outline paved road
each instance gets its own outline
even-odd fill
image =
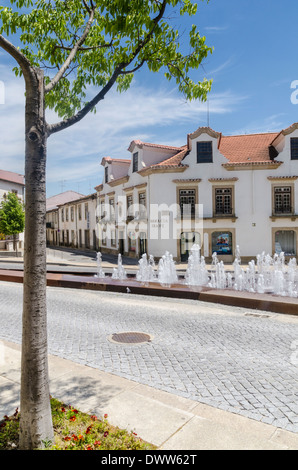
[[[298,432],[298,317],[254,311],[193,301],[175,300],[132,295],[52,288],[48,288],[48,328],[50,353],[166,391],[291,431]],[[0,338],[21,343],[22,285],[0,282]],[[136,330],[153,336],[152,341],[137,345],[116,344],[108,340],[111,334]]]

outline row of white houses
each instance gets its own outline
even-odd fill
[[[229,262],[234,260],[237,244],[240,248],[242,260],[250,260],[260,253],[272,254],[282,251],[289,257],[296,256],[298,249],[298,123],[279,132],[232,136],[225,136],[207,127],[201,127],[186,136],[186,144],[181,147],[148,143],[133,140],[127,149],[130,155],[128,159],[103,158],[101,162],[104,171],[103,182],[97,186],[93,194],[84,196],[74,193],[69,201],[66,192],[59,196],[62,200],[53,206],[49,206],[47,214],[47,239],[49,244],[87,248],[104,253],[120,253],[124,255],[140,258],[143,253],[151,254],[158,259],[168,250],[177,261],[186,261],[193,243],[200,243],[202,256],[211,261],[212,253],[217,252],[219,258]]]
[[[12,192],[16,194],[22,203],[24,202],[24,197],[25,185],[24,176],[17,173],[4,170],[0,170],[0,203],[5,200],[9,192]],[[13,247],[13,236],[6,236],[0,233],[0,251],[12,252],[14,248]],[[18,250],[22,250],[24,242],[24,234],[22,233],[18,235],[17,241],[18,245]]]

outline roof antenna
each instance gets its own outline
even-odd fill
[[[61,190],[61,194],[64,190],[64,186],[65,187],[66,180],[61,180],[60,182]]]

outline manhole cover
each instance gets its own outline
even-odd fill
[[[142,343],[151,342],[152,338],[152,336],[148,334],[139,332],[123,332],[119,333],[115,333],[108,338],[112,342],[126,344],[137,344]]]

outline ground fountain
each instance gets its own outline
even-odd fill
[[[154,259],[152,255],[149,255],[149,259],[147,258],[147,254],[143,254],[140,260],[139,261],[139,269],[136,275],[136,280],[146,285],[150,282],[155,282],[157,277],[155,270],[155,264]]]
[[[119,280],[125,280],[127,277],[127,275],[122,263],[122,257],[120,253],[118,256],[118,260],[117,267],[115,268],[113,268],[112,279]]]
[[[178,278],[175,265],[172,254],[171,254],[167,251],[166,251],[159,261],[158,266],[157,278],[159,283],[164,286],[168,287],[173,284],[177,284],[178,282]]]
[[[134,280],[149,288],[150,283],[156,283],[164,287],[169,288],[174,285],[176,286],[183,285],[193,289],[201,287],[213,289],[262,294],[271,294],[277,296],[298,298],[298,270],[296,258],[291,259],[286,264],[284,253],[277,253],[272,256],[264,252],[256,256],[256,260],[252,260],[242,267],[241,261],[240,250],[237,245],[234,263],[226,268],[223,261],[219,261],[217,253],[213,253],[211,265],[208,270],[199,245],[195,244],[191,248],[184,279],[179,280],[172,254],[167,251],[160,259],[157,266],[152,255],[143,254],[138,263],[138,270]],[[111,279],[123,281],[128,278],[122,263],[122,257],[119,253],[117,267],[113,268]],[[97,255],[97,269],[96,278],[103,279],[107,277],[102,267],[102,256],[100,251]]]
[[[201,254],[200,246],[195,243],[191,249],[190,255],[188,259],[188,264],[185,276],[185,281],[186,285],[191,286],[204,286],[208,284],[209,279],[204,257]]]
[[[96,277],[100,279],[101,279],[105,278],[105,274],[102,267],[102,256],[100,252],[97,253],[97,259],[96,257],[97,263],[97,272],[95,276]]]
[[[265,294],[272,294],[280,296],[298,297],[298,274],[297,263],[295,258],[290,259],[288,265],[286,265],[284,253],[275,254],[273,257],[264,253],[257,255],[256,260],[251,260],[246,267],[241,265],[240,249],[237,245],[235,258],[231,269],[225,267],[224,263],[218,259],[217,253],[213,253],[212,258],[212,262],[209,270],[207,269],[204,258],[201,254],[199,245],[193,245],[189,256],[184,281],[178,281],[176,267],[172,256],[168,251],[160,260],[158,266],[157,273],[154,272],[154,261],[151,255],[151,265],[147,259],[147,254],[143,255],[139,263],[139,270],[136,276],[136,280],[147,284],[150,282],[157,282],[164,286],[169,287],[174,284],[182,283],[190,287],[196,287],[205,286],[209,288],[222,290],[227,289],[242,292]]]
[[[291,258],[287,266],[285,260],[284,253],[274,254],[273,257],[264,253],[257,255],[257,265],[253,260],[249,263],[246,272],[235,259],[234,266],[234,290],[262,293],[268,293],[283,296],[297,297],[297,286],[298,278],[296,258]]]

